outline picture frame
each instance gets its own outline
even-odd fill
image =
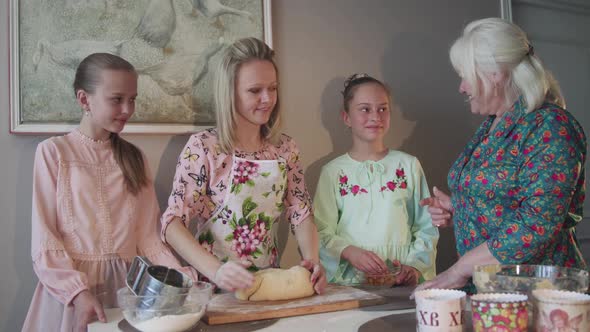
[[[249,36],[259,37],[272,48],[271,0],[57,0],[53,1],[31,0],[27,1],[9,0],[9,121],[11,134],[55,134],[68,132],[78,126],[82,112],[76,101],[72,85],[77,65],[87,55],[97,52],[118,54],[133,64],[138,73],[138,94],[135,113],[122,133],[153,134],[176,134],[191,133],[215,124],[212,83],[214,78],[213,67],[222,47],[238,39]]]

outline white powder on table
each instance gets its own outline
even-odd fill
[[[187,330],[195,325],[204,313],[204,309],[199,312],[179,315],[168,315],[152,318],[133,325],[133,327],[143,332],[179,332]]]

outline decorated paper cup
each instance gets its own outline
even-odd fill
[[[492,331],[497,332],[527,332],[529,314],[528,309],[528,295],[506,293],[484,293],[471,296],[472,323],[474,332]]]
[[[415,292],[417,327],[417,331],[422,332],[442,331],[449,332],[460,332],[465,330],[465,316],[466,293],[462,291],[446,289],[429,289]]]
[[[536,331],[590,331],[590,295],[574,292],[558,290],[541,289],[533,291],[533,296],[535,300],[535,317],[534,322]]]

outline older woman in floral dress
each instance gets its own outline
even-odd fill
[[[449,269],[418,288],[455,288],[465,286],[472,275],[474,266],[484,264],[542,264],[581,268],[586,268],[586,264],[580,252],[574,228],[582,219],[585,185],[584,167],[587,150],[586,138],[582,127],[567,110],[557,82],[543,66],[526,34],[516,25],[498,18],[489,18],[470,23],[452,47],[450,53],[452,63],[461,78],[460,92],[467,95],[472,112],[488,116],[449,171],[448,180],[451,197],[434,188],[434,197],[421,201],[428,206],[435,226],[453,225],[460,259]]]

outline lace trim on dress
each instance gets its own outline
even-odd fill
[[[86,145],[92,146],[109,147],[110,145],[110,140],[96,140],[89,137],[85,135],[78,128],[70,132],[76,137],[80,140],[80,141]]]

